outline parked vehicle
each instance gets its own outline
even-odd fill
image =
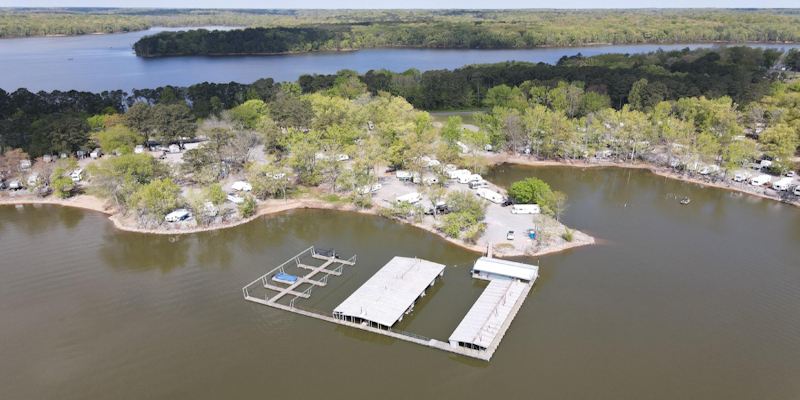
[[[465,144],[459,141],[457,141],[456,144],[461,152],[462,153],[468,153],[469,151],[469,147]]]
[[[471,175],[462,175],[458,177],[458,182],[464,184],[469,184],[470,182],[483,180],[482,179],[481,175],[477,174],[473,174]]]
[[[413,176],[411,172],[405,171],[396,171],[396,176],[399,180],[404,181],[409,181],[411,180]]]
[[[449,179],[458,179],[462,176],[467,176],[471,175],[471,171],[464,169],[460,169],[456,170],[450,170],[446,171],[446,175],[447,175]]]
[[[425,176],[423,179],[423,183],[428,184],[426,185],[431,185],[439,183],[438,178],[434,176]]]
[[[476,194],[481,197],[491,202],[498,204],[502,203],[504,201],[504,197],[498,193],[485,188],[482,188],[477,190]]]
[[[18,180],[13,180],[9,182],[8,186],[9,190],[18,190],[23,188],[22,182]]]
[[[512,206],[511,211],[512,214],[537,214],[541,212],[540,206],[536,204],[516,204]]]
[[[78,182],[82,180],[82,169],[78,168],[79,169],[75,169],[70,175],[71,180],[74,182]]]
[[[444,171],[454,171],[458,168],[455,165],[451,164],[446,164],[443,168]]]
[[[144,146],[142,145],[136,145],[134,149],[134,153],[137,154],[143,154],[144,152]]]
[[[385,173],[393,173],[397,171],[398,169],[397,167],[389,166],[385,171]]]
[[[101,157],[102,157],[102,150],[101,148],[97,148],[90,153],[90,157],[93,159],[97,159]]]
[[[750,184],[754,186],[758,186],[763,185],[771,181],[771,177],[768,175],[760,175],[750,179]]]
[[[792,171],[788,171],[785,175],[785,176],[790,177],[794,177],[795,175],[795,171],[791,170]]]
[[[165,221],[168,222],[176,222],[185,220],[189,218],[191,214],[186,210],[184,209],[180,209],[170,213],[165,217]]]
[[[362,187],[357,190],[361,194],[365,194],[379,190],[382,188],[382,184],[377,184],[373,185],[367,185]]]
[[[509,231],[507,234],[507,240],[513,240],[515,239],[515,235],[514,231]]]
[[[350,157],[346,154],[338,154],[340,155],[336,155],[334,159],[338,162],[342,161],[346,161],[350,159]]]
[[[39,179],[39,173],[37,172],[35,172],[28,176],[27,181],[27,185],[30,187],[35,186],[37,183]]]
[[[735,182],[743,182],[747,180],[753,175],[746,171],[737,171],[735,174],[734,178],[733,178]]]
[[[482,181],[474,181],[469,183],[470,190],[471,189],[489,188],[489,183],[484,180],[480,180]]]
[[[227,200],[235,204],[240,204],[244,202],[244,198],[234,193],[230,193],[226,196]]]
[[[372,121],[368,121],[368,126],[369,130],[373,130],[374,129],[374,125]]]
[[[233,190],[240,191],[244,191],[248,192],[252,190],[252,186],[248,183],[244,181],[237,181],[233,183],[232,188]]]
[[[800,185],[799,185],[794,189],[793,194],[796,196],[800,196]]]
[[[772,184],[772,189],[776,190],[777,191],[785,191],[789,189],[789,187],[793,182],[793,178],[788,177],[784,178],[783,178]]]
[[[412,204],[418,203],[418,202],[422,200],[422,196],[418,193],[414,192],[405,195],[399,196],[396,198],[396,202],[400,203],[401,202],[406,202]]]
[[[434,206],[432,203],[432,205],[426,208],[425,213],[429,215],[431,215],[435,213],[442,214],[447,214],[450,212],[449,208],[445,202],[443,201],[438,201]]]
[[[501,207],[506,207],[510,206],[514,204],[512,201],[507,200],[502,203],[501,202]]]
[[[181,148],[180,146],[176,144],[173,144],[169,146],[168,149],[170,153],[179,153],[181,152]]]
[[[204,204],[204,211],[205,215],[211,217],[215,217],[217,216],[219,211],[217,207],[210,201],[206,201]]]

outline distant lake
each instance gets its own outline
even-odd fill
[[[682,44],[668,45],[648,44],[589,46],[558,48],[514,49],[373,49],[345,52],[323,52],[285,55],[263,56],[145,58],[136,57],[131,46],[143,36],[165,31],[185,30],[190,28],[153,28],[145,31],[118,34],[65,37],[43,37],[0,40],[0,88],[10,92],[22,87],[32,91],[75,90],[99,92],[104,90],[154,88],[165,85],[186,86],[202,82],[226,83],[231,82],[250,83],[258,79],[271,77],[277,81],[293,81],[303,74],[331,74],[343,69],[351,69],[363,73],[373,69],[385,68],[399,73],[413,67],[421,70],[452,69],[475,63],[495,63],[509,60],[554,63],[564,55],[570,56],[579,53],[588,56],[606,53],[638,53],[654,51],[660,48],[667,50],[708,47],[714,44]],[[747,45],[776,48],[798,48],[800,45]],[[209,27],[205,29],[231,29],[216,27]]]

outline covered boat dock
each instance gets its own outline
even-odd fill
[[[426,288],[434,285],[438,277],[444,274],[445,265],[421,259],[404,257],[395,257],[390,261],[338,306],[333,311],[334,318],[356,323],[365,323],[370,326],[381,328],[389,328],[402,318],[411,309],[418,298],[424,296]]]
[[[450,346],[456,348],[460,346],[483,351],[489,349],[494,343],[498,344],[519,307],[530,289],[529,284],[508,280],[492,280],[465,316],[449,339]]]

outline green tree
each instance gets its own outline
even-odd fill
[[[98,133],[98,139],[104,152],[108,154],[119,152],[119,154],[125,154],[132,153],[135,145],[143,143],[143,138],[130,129],[122,125],[117,125],[103,130]]]
[[[203,198],[210,202],[216,206],[222,205],[225,201],[227,197],[226,193],[223,190],[221,185],[217,184],[212,184],[203,190]]]
[[[183,203],[180,186],[170,178],[165,178],[161,179],[156,179],[146,184],[139,187],[133,194],[131,200],[130,209],[136,213],[140,219],[151,217],[160,222],[168,213],[178,208]]]
[[[241,216],[246,218],[254,215],[257,210],[257,204],[255,198],[249,194],[243,194],[244,201],[237,206],[239,212]]]
[[[50,186],[54,189],[56,197],[62,198],[66,198],[71,196],[71,192],[74,188],[75,184],[70,177],[66,176],[66,171],[62,168],[56,168],[53,173],[52,177],[50,179]]]
[[[520,181],[514,182],[508,190],[508,194],[519,203],[524,204],[539,204],[543,213],[552,214],[554,197],[553,192],[547,183],[537,178],[531,177]]]

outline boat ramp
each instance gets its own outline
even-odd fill
[[[242,288],[245,299],[252,302],[341,325],[370,332],[469,357],[489,361],[530,291],[538,274],[538,267],[530,265],[483,257],[477,261],[472,272],[475,278],[490,280],[489,284],[446,342],[391,328],[412,310],[417,300],[425,295],[426,289],[435,285],[444,274],[445,266],[431,261],[406,257],[395,257],[391,260],[330,313],[308,308],[295,304],[296,300],[310,298],[314,288],[326,286],[330,276],[341,276],[345,268],[355,266],[356,256],[344,261],[331,250],[316,250],[312,246]],[[291,266],[310,271],[303,276],[294,276],[286,273],[286,269]],[[249,292],[256,288],[263,288],[275,294],[257,298]],[[304,265],[303,260],[309,256],[324,262],[318,266]],[[474,269],[479,266],[484,270],[491,269],[491,274]],[[503,275],[504,266],[510,274]],[[305,290],[299,290],[302,285],[308,286]]]

